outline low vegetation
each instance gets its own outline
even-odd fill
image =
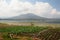
[[[50,26],[48,27],[48,26],[44,27],[43,26],[33,26],[31,25],[31,26],[12,26],[12,25],[2,24],[0,23],[0,40],[60,40],[60,28],[58,28],[56,27],[56,28],[51,27]],[[5,25],[4,27],[3,25]],[[7,25],[7,26],[6,25]]]

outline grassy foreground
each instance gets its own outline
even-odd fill
[[[12,25],[10,26],[6,24],[0,24],[0,40],[60,40],[60,28],[55,28],[49,27],[45,26],[47,27],[39,26],[41,27],[37,26],[14,26]]]
[[[38,27],[30,26],[11,26],[13,27],[8,27],[0,28],[0,32],[9,32],[16,33],[23,32],[34,33],[39,32],[45,29],[47,29],[47,27],[40,27],[36,26]]]

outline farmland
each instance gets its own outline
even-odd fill
[[[60,35],[60,28],[58,27],[54,28],[49,26],[33,26],[35,25],[27,26],[23,26],[11,25],[0,23],[0,40],[59,40],[60,38],[59,39]]]

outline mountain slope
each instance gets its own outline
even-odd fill
[[[31,13],[27,13],[29,14],[24,14],[17,16],[10,18],[13,19],[46,19],[43,17],[41,17]]]

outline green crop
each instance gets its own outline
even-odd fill
[[[38,27],[26,26],[13,26],[15,27],[10,27],[0,28],[0,32],[11,32],[15,33],[22,32],[31,32],[29,33],[39,32],[45,29],[47,29],[47,27]]]

